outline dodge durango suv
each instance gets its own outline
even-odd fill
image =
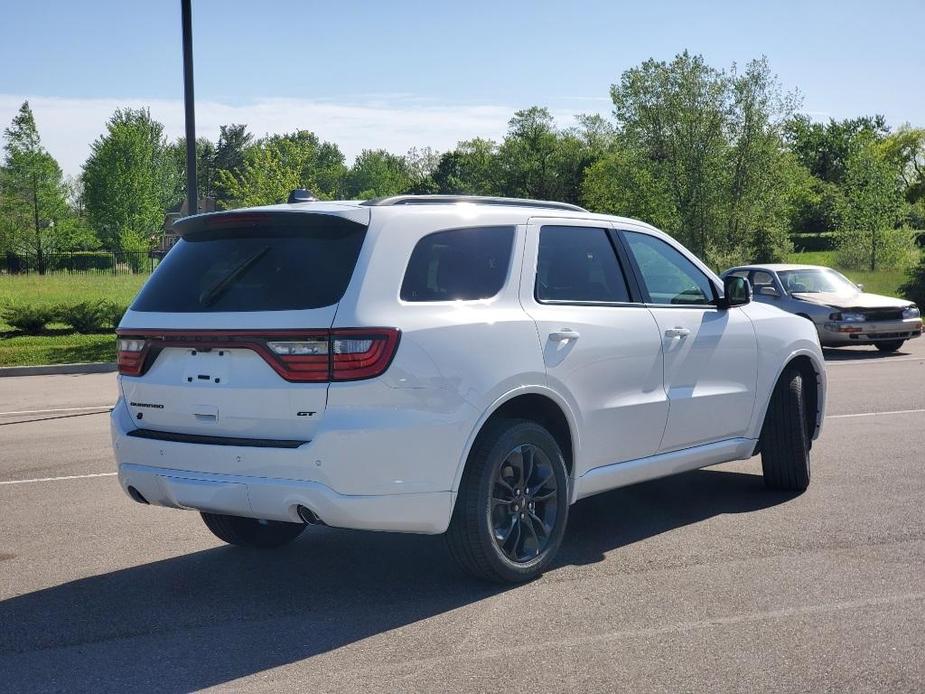
[[[118,328],[119,400],[112,413],[112,439],[122,487],[137,502],[198,511],[213,534],[231,544],[272,548],[294,540],[307,525],[445,535],[451,555],[471,574],[501,582],[527,581],[549,567],[563,538],[570,505],[594,493],[761,453],[764,482],[771,489],[804,490],[810,481],[810,448],[823,420],[826,378],[819,342],[811,322],[752,300],[748,279],[732,276],[724,282],[671,237],[640,221],[590,213],[576,206],[539,201],[451,196],[399,196],[360,202],[302,202],[186,217],[176,224],[181,238],[142,288]]]

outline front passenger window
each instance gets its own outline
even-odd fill
[[[714,290],[711,282],[693,263],[669,244],[651,235],[635,232],[623,232],[626,240],[639,268],[645,288],[649,297],[649,303],[669,305],[711,305],[714,300]]]

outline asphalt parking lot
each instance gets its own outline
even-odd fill
[[[456,570],[438,537],[392,535],[311,528],[292,546],[269,553],[225,547],[206,530],[196,514],[137,505],[122,493],[113,474],[106,411],[116,397],[113,374],[0,378],[0,690],[124,690],[129,688],[339,691],[922,691],[925,672],[925,340],[919,339],[889,358],[867,348],[829,352],[829,417],[814,450],[812,487],[800,497],[763,491],[758,458],[614,491],[576,504],[556,568],[532,584],[507,590],[475,583]]]

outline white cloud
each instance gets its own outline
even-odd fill
[[[405,94],[378,94],[354,101],[320,99],[314,100],[269,97],[235,105],[212,101],[198,101],[196,107],[197,135],[217,139],[220,124],[246,123],[250,131],[259,136],[302,129],[312,130],[321,138],[338,144],[350,161],[363,148],[382,148],[401,154],[413,146],[429,146],[441,151],[452,148],[459,140],[480,137],[501,138],[517,105],[458,105],[437,103],[433,100]],[[154,118],[164,123],[168,138],[172,140],[184,133],[182,100],[97,98],[72,98],[0,94],[0,123],[5,128],[25,99],[30,101],[44,145],[59,162],[65,174],[77,175],[90,150],[90,145],[104,130],[106,122],[116,108],[148,106]],[[552,112],[562,125],[571,124],[572,114],[588,109],[556,109]]]

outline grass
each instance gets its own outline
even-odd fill
[[[0,306],[10,302],[49,306],[99,299],[106,299],[127,306],[146,280],[148,275],[119,275],[101,274],[71,275],[62,273],[45,275],[0,275]],[[106,361],[115,361],[115,341],[112,333],[82,335],[74,332],[62,325],[51,324],[45,334],[32,336],[11,332],[11,328],[0,319],[0,366],[11,366]]]
[[[891,296],[899,296],[899,287],[906,281],[906,273],[902,271],[878,271],[874,272],[842,269],[837,267],[834,251],[815,251],[791,254],[788,260],[793,263],[799,263],[834,267],[855,283],[863,284],[866,292]]]

